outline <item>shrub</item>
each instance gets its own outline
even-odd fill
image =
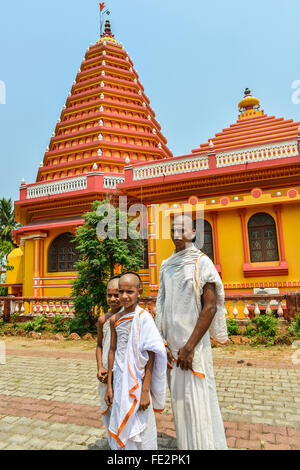
[[[255,325],[256,329],[256,334],[269,338],[270,337],[275,337],[277,332],[278,321],[279,321],[277,317],[276,317],[272,314],[261,314],[253,319],[252,322]]]
[[[291,322],[291,326],[288,329],[289,333],[293,336],[297,338],[300,338],[300,313],[298,310],[298,312],[296,315],[295,320]]]
[[[36,317],[32,320],[25,323],[23,329],[28,332],[31,331],[39,332],[43,330],[45,330],[46,325],[45,325],[47,322],[47,318],[44,316],[40,316],[42,317]]]
[[[237,320],[233,319],[227,319],[227,329],[228,335],[229,337],[233,335],[237,335],[239,331],[239,326]]]
[[[17,322],[19,318],[19,314],[17,313],[15,313],[10,316],[10,317],[13,323],[16,323]]]
[[[244,335],[248,337],[254,337],[256,333],[256,330],[251,321],[249,321],[246,325],[244,332]]]
[[[88,332],[90,331],[91,327],[89,322],[85,314],[83,313],[79,313],[75,318],[70,321],[69,328],[70,333],[76,333],[80,336],[82,336]]]
[[[0,286],[0,297],[7,297],[8,295],[8,287]]]
[[[63,333],[70,334],[70,325],[71,321],[70,319],[66,319],[63,317],[59,315],[56,315],[55,317],[51,319],[51,327],[50,329],[55,333]]]

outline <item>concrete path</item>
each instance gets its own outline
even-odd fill
[[[0,449],[104,449],[108,448],[98,406],[96,367],[93,350],[81,352],[61,349],[53,342],[53,347],[47,350],[35,344],[33,348],[25,348],[27,340],[23,339],[23,348],[7,348],[6,365],[0,365]],[[300,367],[287,358],[282,363],[277,359],[266,364],[268,349],[262,358],[249,361],[251,354],[242,348],[232,353],[218,348],[213,350],[214,355],[216,383],[221,410],[224,421],[228,445],[232,449],[300,449]],[[166,410],[162,415],[157,415],[157,422],[159,449],[174,450],[176,446],[175,432],[170,403],[168,395]]]

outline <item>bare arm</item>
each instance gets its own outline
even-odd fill
[[[150,404],[150,386],[152,374],[154,363],[155,356],[154,352],[148,351],[149,359],[145,367],[145,375],[143,381],[142,389],[141,393],[140,408],[138,409],[145,411],[148,407]]]
[[[208,283],[204,285],[203,292],[201,299],[202,305],[202,309],[195,327],[190,337],[185,345],[179,350],[178,357],[177,367],[181,367],[182,370],[187,370],[192,369],[192,363],[194,355],[194,350],[197,345],[209,328],[217,310],[216,298],[215,285],[212,283]]]
[[[108,373],[107,390],[105,398],[105,400],[108,406],[112,406],[113,396],[113,379],[112,381],[113,375],[113,368],[117,343],[117,337],[114,325],[116,320],[115,315],[113,315],[110,320],[111,338],[110,348],[108,358]]]
[[[97,343],[96,350],[97,372],[97,378],[102,382],[104,382],[107,372],[105,368],[104,369],[102,360],[103,348],[102,346],[103,342],[103,326],[105,321],[105,317],[100,317],[97,323]]]

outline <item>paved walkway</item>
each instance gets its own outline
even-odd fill
[[[7,365],[0,365],[0,449],[107,449],[107,442],[101,420],[98,404],[96,370],[94,351],[81,352],[69,350],[57,349],[48,350],[35,348],[36,349],[7,349]],[[215,374],[220,405],[225,427],[228,445],[232,449],[300,449],[300,367],[287,360],[285,364],[275,361],[266,363],[266,357],[249,361],[249,354],[241,350],[230,357],[225,349],[213,349],[215,364]],[[162,415],[157,415],[157,422],[159,449],[176,449],[175,432],[170,403],[168,395],[166,410]]]

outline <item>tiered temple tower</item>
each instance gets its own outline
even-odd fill
[[[125,164],[159,159],[172,156],[166,145],[166,140],[162,134],[160,126],[156,120],[148,98],[130,59],[122,45],[118,43],[111,32],[110,24],[107,19],[104,34],[96,44],[90,47],[86,53],[56,127],[37,177],[37,181],[51,181],[67,177],[85,174],[96,169],[107,175],[122,177]]]
[[[161,160],[172,156],[150,103],[131,60],[124,48],[115,38],[111,31],[110,22],[106,21],[104,33],[95,45],[90,46],[86,53],[65,104],[37,174],[36,184],[28,184],[22,182],[19,201],[15,204],[16,219],[24,226],[15,233],[15,239],[20,247],[9,257],[15,268],[8,277],[8,282],[11,292],[28,296],[55,295],[69,295],[71,285],[70,280],[75,277],[73,266],[75,259],[74,251],[70,246],[70,233],[74,233],[77,226],[83,223],[82,214],[89,210],[93,201],[105,198],[108,194],[118,195],[117,185],[125,181],[124,167],[130,164]],[[56,248],[50,248],[57,238]]]

